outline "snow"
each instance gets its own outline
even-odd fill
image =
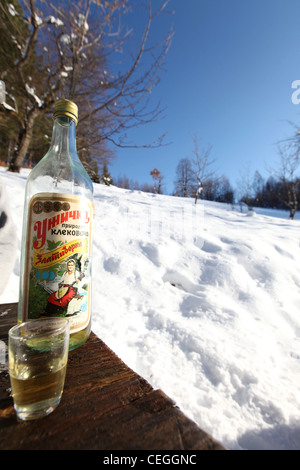
[[[57,26],[63,26],[64,24],[61,20],[57,18],[52,15],[47,16],[44,20],[45,22],[53,24]]]
[[[8,6],[8,10],[11,15],[11,16],[15,16],[18,15],[18,14],[13,4],[10,3]]]
[[[38,26],[39,26],[43,23],[43,19],[35,13],[34,14],[35,20]]]
[[[66,34],[64,34],[60,37],[60,41],[63,43],[68,44],[71,42],[71,39],[69,35],[65,33]]]
[[[16,111],[15,109],[4,101],[0,103],[8,110],[12,111]]]
[[[95,184],[95,208],[93,274],[93,331],[130,367],[150,382],[153,387],[161,389],[172,398],[185,414],[229,449],[300,449],[300,395],[298,390],[300,381],[300,269],[299,256],[300,220],[288,220],[288,214],[272,211],[267,215],[256,208],[251,217],[227,205],[200,201],[195,205],[193,200],[126,190]],[[17,259],[5,290],[0,297],[1,303],[18,301],[19,259],[24,190],[28,169],[14,175],[0,168],[0,177],[6,186],[18,243]]]
[[[25,84],[26,91],[34,98],[39,107],[42,107],[44,102],[35,94],[35,89],[27,84]]]
[[[5,289],[7,283],[14,266],[17,253],[17,243],[16,230],[10,208],[7,190],[6,187],[1,178],[0,179],[0,252],[1,266],[0,289],[0,296]]]
[[[0,80],[0,104],[4,104],[6,99],[6,89],[4,81]]]
[[[79,12],[78,19],[76,22],[77,23],[79,27],[81,27],[83,26],[83,28],[86,32],[87,31],[89,30],[89,26],[85,18],[85,15],[84,15],[80,13]]]

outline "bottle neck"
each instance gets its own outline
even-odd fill
[[[75,123],[71,118],[64,116],[59,116],[55,118],[54,123],[51,143],[50,148],[51,153],[57,156],[57,159],[60,160],[66,157],[73,155],[77,155],[76,146],[76,127]]]

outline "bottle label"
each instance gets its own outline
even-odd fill
[[[29,205],[27,242],[25,262],[24,297],[22,320],[47,317],[68,317],[70,325],[70,333],[74,333],[87,327],[90,320],[91,310],[91,230],[93,215],[93,206],[90,200],[77,196],[66,194],[39,193],[32,198]]]

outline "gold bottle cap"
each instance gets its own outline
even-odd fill
[[[77,125],[78,119],[78,109],[77,105],[73,102],[69,100],[65,99],[59,99],[59,100],[55,102],[54,107],[53,117],[62,116],[67,116],[74,120],[76,125]]]

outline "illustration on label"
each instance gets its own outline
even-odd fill
[[[70,332],[73,333],[85,328],[89,324],[90,314],[91,292],[91,227],[93,215],[92,203],[88,200],[73,195],[41,193],[33,197],[29,205],[25,276],[23,321],[34,318],[60,316],[67,317],[70,321]]]

